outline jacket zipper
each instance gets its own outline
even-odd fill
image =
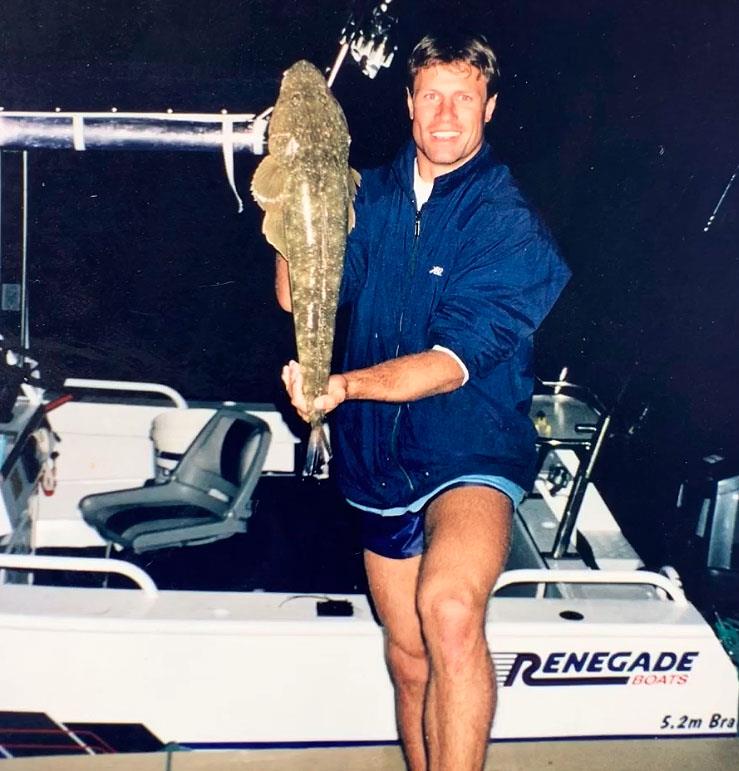
[[[400,338],[402,334],[405,308],[410,290],[410,285],[414,277],[416,266],[416,259],[421,227],[421,210],[416,210],[414,225],[413,245],[409,264],[410,268],[407,283],[404,289],[403,300],[399,319],[398,342],[396,349],[396,358],[399,354],[400,346]]]
[[[405,310],[408,294],[410,290],[410,285],[414,277],[416,266],[416,259],[421,227],[421,210],[416,209],[415,213],[413,243],[410,262],[410,267],[407,284],[404,290],[403,302],[399,319],[398,340],[396,351],[396,357],[399,355]],[[398,459],[397,444],[397,438],[400,415],[405,403],[400,403],[394,418],[391,436],[391,447],[397,464],[406,479],[411,491],[414,491],[414,485],[409,475]],[[415,207],[415,198],[413,202]]]

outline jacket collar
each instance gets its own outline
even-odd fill
[[[434,182],[434,192],[448,192],[467,179],[478,170],[493,165],[495,161],[491,146],[484,141],[479,151],[468,161],[461,166],[446,174],[437,177]],[[393,172],[402,189],[412,198],[413,197],[414,163],[416,156],[416,147],[413,140],[409,140],[396,157],[392,165]]]

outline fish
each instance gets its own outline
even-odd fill
[[[361,178],[349,165],[350,136],[345,116],[320,70],[308,61],[300,60],[285,71],[268,128],[268,153],[256,169],[252,179],[251,191],[256,203],[265,211],[261,229],[267,241],[287,260],[298,361],[303,377],[303,393],[309,406],[327,389],[335,334],[335,321],[347,236],[354,224],[353,201]],[[303,476],[327,477],[331,451],[324,412],[312,408],[308,418],[311,427]]]

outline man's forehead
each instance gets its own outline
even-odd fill
[[[461,81],[465,81],[475,88],[480,80],[485,85],[483,74],[479,68],[465,61],[454,61],[452,62],[433,62],[419,69],[414,79],[414,87],[418,84],[419,79],[423,77],[426,86],[432,80],[444,80],[451,79]]]

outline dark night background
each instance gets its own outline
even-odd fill
[[[571,379],[591,386],[609,402],[629,373],[633,376],[624,406],[627,419],[645,403],[652,405],[640,432],[628,442],[616,438],[604,455],[598,477],[617,516],[650,565],[669,559],[671,519],[678,484],[699,457],[711,451],[737,457],[739,357],[737,353],[738,220],[739,182],[731,189],[709,233],[703,229],[737,165],[739,70],[736,41],[739,5],[731,0],[682,2],[490,0],[486,2],[397,2],[399,52],[394,65],[370,82],[347,60],[333,88],[348,117],[354,166],[376,165],[392,156],[408,132],[403,93],[403,62],[409,47],[429,25],[455,23],[485,32],[498,52],[503,71],[501,94],[488,137],[550,225],[575,276],[538,336],[538,375],[552,379],[568,364]],[[189,398],[214,397],[283,403],[277,372],[292,353],[291,321],[272,300],[272,255],[259,234],[259,213],[248,197],[249,179],[259,159],[241,154],[236,161],[236,180],[247,210],[238,215],[219,153],[36,152],[30,156],[31,341],[45,374],[167,381]],[[351,4],[346,0],[299,2],[168,0],[5,0],[0,13],[0,104],[7,110],[162,110],[260,112],[274,102],[282,70],[301,57],[325,68],[332,63]],[[18,252],[13,193],[19,155],[4,159],[2,282],[11,280]],[[17,332],[17,314],[0,313],[4,331]]]

